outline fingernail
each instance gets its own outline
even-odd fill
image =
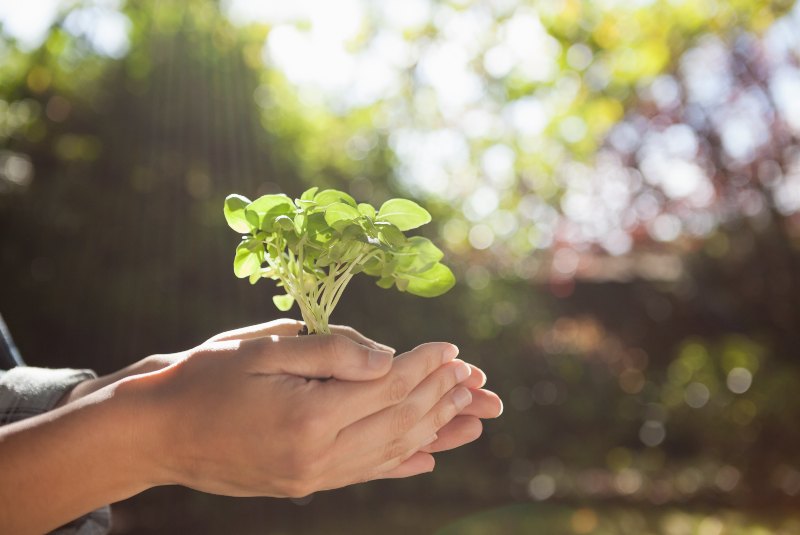
[[[449,362],[456,358],[459,354],[459,350],[457,346],[450,344],[444,349],[443,354],[443,363]]]
[[[467,379],[470,375],[471,371],[469,367],[466,363],[462,362],[456,367],[455,376],[458,383],[462,382]]]
[[[482,370],[478,369],[477,368],[478,373],[479,373],[481,378],[480,387],[481,387],[485,386],[487,381],[487,377],[485,373]]]
[[[426,440],[422,445],[421,447],[424,447],[429,445],[436,441],[438,439],[438,435],[436,434],[434,434]]]
[[[373,350],[375,349],[369,351],[368,366],[373,369],[383,369],[391,362],[392,356],[390,352],[379,350]]]
[[[459,411],[467,406],[471,402],[472,396],[468,389],[460,387],[453,393],[453,400],[455,405]]]

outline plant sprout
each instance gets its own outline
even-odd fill
[[[424,297],[439,296],[453,287],[455,279],[450,269],[440,262],[444,254],[429,239],[418,236],[408,237],[403,233],[429,223],[432,218],[427,211],[412,201],[398,198],[385,201],[378,211],[368,203],[358,203],[347,193],[331,189],[321,190],[315,187],[304,192],[300,198],[293,200],[282,194],[265,195],[253,201],[237,194],[228,195],[224,204],[224,214],[229,227],[243,235],[234,257],[234,272],[237,277],[248,278],[253,285],[262,278],[277,280],[286,293],[272,298],[279,311],[288,311],[295,301],[299,307],[309,333],[330,334],[329,318],[353,276],[361,272],[378,278],[377,284],[384,289],[395,286],[401,291]]]

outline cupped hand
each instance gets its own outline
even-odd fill
[[[469,388],[458,385],[470,376],[471,369],[463,362],[453,360],[458,350],[447,343],[426,343],[392,361],[390,352],[366,347],[342,335],[287,337],[273,335],[241,340],[222,340],[203,344],[163,370],[129,378],[130,388],[140,393],[143,412],[159,415],[143,434],[142,448],[151,456],[161,483],[176,483],[208,492],[238,496],[298,496],[367,480],[429,471],[416,460],[419,449],[434,442],[435,435],[473,400]]]
[[[349,465],[323,487],[330,488],[362,480],[393,477],[406,477],[433,470],[434,462],[431,453],[452,449],[477,439],[482,431],[481,419],[497,417],[502,411],[502,403],[495,394],[481,388],[486,382],[486,375],[477,367],[456,362],[447,365],[461,369],[460,384],[469,391],[470,401],[452,420],[439,416],[433,426],[420,424],[408,429],[407,437],[397,436],[397,430],[409,425],[409,421],[423,417],[420,407],[427,407],[436,396],[430,396],[431,381],[440,381],[437,388],[441,391],[446,383],[441,374],[456,372],[439,369],[443,362],[427,356],[436,347],[454,350],[449,344],[426,345],[395,359],[393,366],[377,371],[365,369],[364,351],[376,350],[394,353],[393,349],[370,339],[350,327],[331,326],[334,337],[295,337],[304,324],[293,320],[283,319],[218,334],[191,351],[148,357],[114,374],[81,383],[70,395],[66,402],[82,397],[109,384],[131,377],[161,371],[187,360],[197,363],[210,355],[229,357],[218,361],[221,378],[224,371],[243,373],[234,366],[227,366],[226,361],[242,364],[241,351],[253,353],[252,347],[260,347],[273,357],[264,357],[270,372],[243,372],[261,377],[261,383],[267,383],[266,376],[280,387],[271,415],[281,411],[281,401],[303,398],[307,392],[326,393],[326,403],[338,408],[334,412],[345,413],[353,406],[352,414],[361,415],[360,409],[369,406],[373,411],[384,410],[383,418],[406,418],[386,435],[394,437],[387,454],[404,450],[367,472],[358,472],[356,465]],[[389,410],[390,405],[399,405],[406,388],[423,389],[411,397],[411,408]],[[389,391],[387,407],[367,403],[380,398],[380,389]],[[361,387],[370,380],[379,379],[379,386],[371,385],[366,396],[360,394]],[[309,415],[301,415],[291,424],[304,429]],[[396,377],[405,377],[410,373],[415,380],[401,386]],[[274,355],[282,353],[277,348],[296,348],[301,346],[306,349],[284,352],[281,360]],[[321,344],[313,353],[317,358],[309,358],[308,344]],[[236,381],[226,386],[235,390],[247,382]],[[299,407],[287,413],[287,419],[293,419]],[[252,429],[245,421],[238,433]],[[333,409],[327,408],[318,414],[329,415]],[[354,361],[352,354],[361,354],[361,361]],[[420,433],[429,432],[426,438],[419,439]],[[302,355],[285,360],[294,352]],[[319,381],[329,375],[333,381]],[[370,429],[370,424],[362,423],[363,429]],[[180,364],[179,369],[190,368],[185,364]],[[372,423],[379,422],[382,418],[373,418]],[[463,378],[465,367],[469,376]],[[223,389],[219,396],[226,397]],[[274,436],[267,443],[275,442]]]
[[[503,410],[502,401],[495,393],[481,388],[488,382],[484,371],[469,363],[470,375],[461,385],[470,389],[472,400],[455,418],[440,429],[434,441],[419,450],[423,453],[436,453],[457,448],[473,441],[480,437],[483,430],[482,419],[491,419],[499,417]],[[256,338],[271,334],[290,336],[297,334],[304,324],[298,321],[289,319],[282,319],[263,324],[245,327],[222,333],[212,338],[207,342],[239,339]],[[385,474],[384,477],[405,477],[432,470],[434,465],[433,457],[420,454],[411,459],[401,467]],[[394,353],[394,348],[377,342],[348,326],[331,325],[332,334],[341,335],[368,347],[388,350]]]
[[[59,401],[59,406],[75,401],[111,384],[128,377],[160,370],[174,363],[183,358],[184,352],[168,354],[157,354],[146,357],[122,369],[110,374],[81,382]],[[304,323],[294,320],[283,318],[277,320],[227,331],[216,335],[205,341],[204,345],[229,340],[241,340],[273,335],[284,336],[294,336],[303,328]],[[371,348],[386,350],[395,353],[394,349],[370,339],[351,327],[346,326],[330,325],[331,333],[344,336],[358,343]]]

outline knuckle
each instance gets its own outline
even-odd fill
[[[426,375],[433,373],[441,364],[441,356],[437,353],[433,351],[429,349],[426,353],[425,362],[426,360]]]
[[[433,424],[436,430],[437,430],[443,427],[452,419],[453,413],[453,407],[451,404],[436,411],[433,416]]]
[[[396,436],[404,434],[412,428],[418,419],[417,411],[411,404],[405,404],[397,407],[395,413],[393,430]]]
[[[311,413],[301,420],[299,429],[301,436],[307,440],[316,440],[323,436],[326,428],[326,422],[320,413]]]
[[[271,332],[279,335],[288,336],[293,335],[302,330],[304,324],[300,321],[287,318],[281,318],[270,323]]]
[[[402,377],[398,376],[393,378],[389,384],[388,394],[390,404],[397,404],[406,398],[410,391],[410,388],[406,379]]]
[[[337,360],[343,358],[346,354],[347,346],[345,337],[334,334],[327,337],[327,353],[330,358]]]
[[[326,414],[317,408],[313,410],[306,407],[297,407],[292,413],[290,417],[289,427],[296,444],[303,444],[314,443],[320,439],[324,435],[327,428],[327,421]]]
[[[300,480],[290,480],[283,484],[282,494],[290,498],[302,498],[311,494],[315,491],[314,487],[308,482]]]
[[[358,334],[358,331],[357,331],[353,328],[349,326],[343,326],[341,329],[343,333],[346,333],[350,335],[354,335]]]
[[[238,345],[239,354],[246,358],[256,358],[263,355],[268,355],[274,346],[274,342],[268,337],[263,337],[261,338],[249,339],[242,342]]]
[[[398,438],[391,441],[386,445],[383,458],[384,462],[387,462],[402,456],[408,449],[405,442],[402,438]]]
[[[415,454],[417,450],[411,449],[407,449],[397,460],[397,464],[399,465],[403,463],[409,459]]]
[[[453,387],[453,383],[449,375],[440,375],[437,380],[437,398],[441,398]]]
[[[284,489],[286,494],[291,497],[303,497],[308,495],[315,491],[319,487],[318,483],[323,472],[324,462],[324,456],[318,455],[306,448],[293,448],[286,456],[284,468],[288,477],[286,484],[288,488]]]

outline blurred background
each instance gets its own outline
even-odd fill
[[[252,286],[231,273],[236,236],[224,223],[221,204],[226,194],[298,193],[312,185],[340,188],[375,204],[397,195],[415,198],[435,215],[423,232],[441,245],[460,282],[447,296],[430,300],[378,289],[368,277],[355,281],[332,318],[403,350],[428,340],[453,340],[467,359],[483,367],[507,406],[478,442],[439,457],[436,473],[405,481],[378,482],[298,500],[228,499],[177,488],[154,489],[114,506],[116,533],[576,533],[700,535],[800,533],[800,121],[800,9],[793,1],[733,0],[463,0],[213,1],[0,1],[0,309],[29,365],[90,367],[105,374],[150,354],[186,349],[223,330],[278,317],[268,280]]]

